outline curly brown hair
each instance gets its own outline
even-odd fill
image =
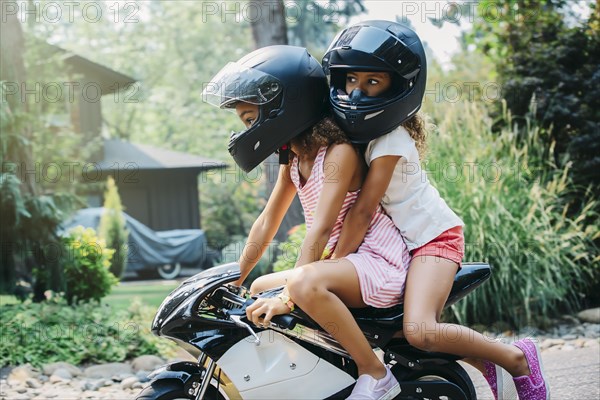
[[[351,144],[347,136],[344,132],[335,122],[330,116],[326,116],[310,128],[306,130],[290,141],[300,152],[307,153],[317,148],[334,144],[348,143]],[[433,125],[429,121],[428,117],[423,114],[418,113],[401,124],[408,132],[411,137],[414,141],[419,154],[419,158],[423,160],[427,152],[427,145],[426,140],[428,131],[432,129]]]
[[[345,133],[338,126],[331,117],[326,116],[310,128],[306,130],[290,141],[301,153],[307,153],[323,146],[329,146],[333,144],[350,143]]]
[[[414,141],[419,154],[419,158],[422,160],[424,159],[427,152],[427,142],[426,144],[427,133],[432,127],[427,117],[424,114],[418,113],[413,116],[401,124],[408,132],[411,137]]]

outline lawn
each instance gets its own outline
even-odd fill
[[[139,298],[141,303],[156,310],[166,296],[180,284],[172,281],[164,282],[156,281],[142,282],[138,281],[136,282],[121,282],[118,286],[114,287],[110,294],[101,301],[109,305],[116,310],[127,309],[135,298]]]
[[[156,310],[166,296],[180,284],[172,281],[159,282],[161,281],[137,281],[135,282],[120,282],[111,292],[108,296],[102,299],[102,303],[110,305],[113,309],[118,310],[127,309],[135,298],[138,298],[142,304],[152,308]],[[11,295],[0,295],[0,305],[4,306],[7,305],[20,303],[16,297]]]

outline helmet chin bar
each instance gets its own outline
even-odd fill
[[[389,97],[375,96],[377,97],[368,96],[363,92],[359,89],[354,89],[349,95],[342,91],[338,89],[337,93],[338,95],[338,100],[340,101],[340,105],[346,105],[350,107],[350,108],[362,106],[368,106],[376,104],[381,104],[389,100]]]

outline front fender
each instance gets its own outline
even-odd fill
[[[200,364],[193,362],[174,362],[176,363],[167,364],[159,367],[151,373],[149,375],[150,383],[158,380],[167,379],[172,379],[181,381],[186,387],[194,381],[199,381],[202,375],[203,368]]]

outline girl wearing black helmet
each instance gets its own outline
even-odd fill
[[[516,342],[513,346],[488,340],[483,336],[465,327],[439,323],[439,317],[464,254],[463,222],[447,205],[422,171],[419,160],[423,154],[425,133],[423,120],[416,113],[420,109],[426,85],[426,61],[423,46],[415,32],[403,25],[387,21],[368,21],[359,23],[344,30],[334,39],[323,59],[323,65],[330,78],[330,100],[335,118],[352,142],[366,144],[365,159],[370,168],[361,193],[347,217],[333,258],[344,257],[356,250],[363,238],[371,214],[381,203],[403,235],[412,256],[404,299],[404,335],[413,346],[430,351],[449,353],[472,358],[471,362],[480,369],[490,384],[496,399],[501,398],[501,366],[514,377],[520,399],[546,399],[550,392],[545,384],[532,388],[533,382],[545,382],[539,368],[539,360],[536,352],[522,349],[535,347],[530,340]],[[449,329],[459,334],[449,336],[442,334]],[[432,338],[431,332],[438,333]]]
[[[237,164],[246,171],[251,170],[275,151],[279,150],[281,166],[276,184],[264,210],[253,225],[239,261],[242,277],[234,284],[241,285],[273,238],[294,197],[297,193],[304,209],[307,231],[294,269],[263,276],[254,281],[250,290],[254,293],[280,286],[286,286],[279,299],[260,298],[247,309],[248,318],[257,324],[269,324],[273,316],[290,312],[296,304],[325,329],[349,352],[356,364],[360,375],[351,398],[392,399],[400,390],[397,380],[376,356],[348,309],[368,306],[389,307],[401,301],[409,258],[405,244],[390,218],[380,208],[375,210],[369,223],[369,232],[357,252],[335,262],[325,261],[334,251],[346,214],[358,195],[366,170],[361,157],[334,122],[323,113],[327,100],[327,80],[319,63],[302,48],[291,46],[269,46],[255,51],[224,68],[207,86],[203,94],[206,100],[220,107],[234,110],[247,129],[231,136],[229,150]]]

